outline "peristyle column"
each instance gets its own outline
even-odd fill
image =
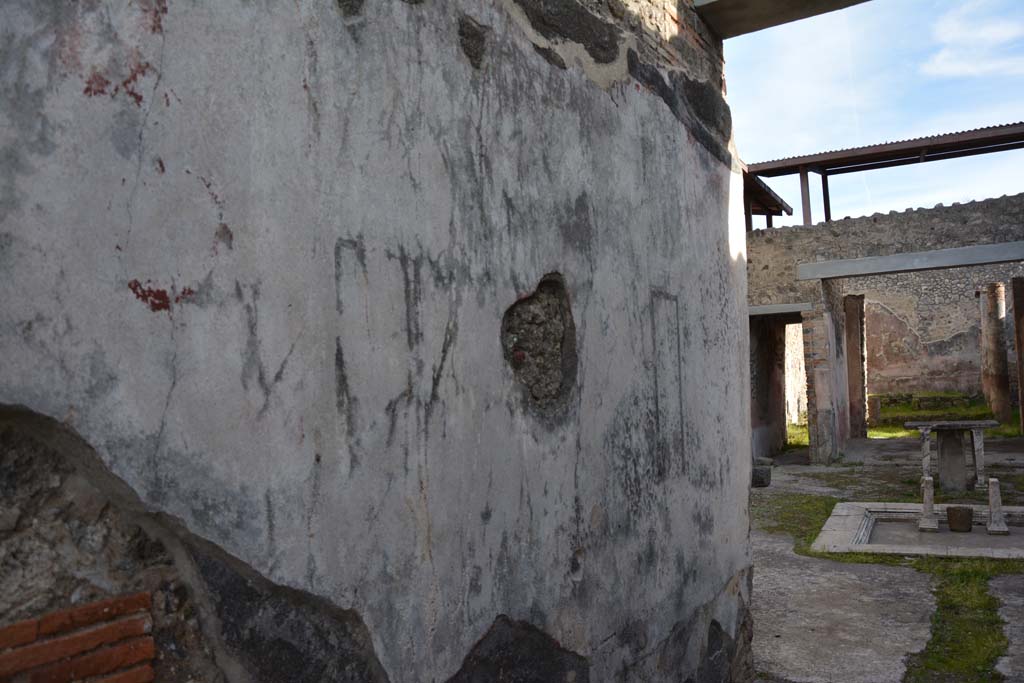
[[[1006,423],[1012,419],[1006,341],[1004,328],[1005,314],[1005,289],[1003,283],[994,283],[985,286],[981,294],[981,369],[982,389],[989,407],[999,422]]]

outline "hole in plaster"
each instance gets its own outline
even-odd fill
[[[526,386],[531,402],[540,407],[551,408],[567,395],[575,381],[578,361],[576,347],[575,326],[563,278],[560,274],[553,273],[543,277],[533,294],[517,302],[508,309],[503,317],[501,339],[505,359],[511,366],[517,380]]]

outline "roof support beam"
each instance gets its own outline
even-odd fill
[[[694,0],[694,9],[711,27],[719,37],[725,39],[840,9],[863,2],[865,0]]]
[[[957,267],[1024,261],[1024,241],[990,244],[920,252],[915,252],[881,256],[799,264],[797,268],[797,280],[827,279],[930,270]]]
[[[831,222],[831,212],[828,179],[828,173],[822,171],[821,176],[823,198],[824,212],[824,218],[826,222]]]
[[[799,171],[800,175],[800,184],[803,219],[803,225],[808,226],[812,225],[810,197],[809,188],[808,171],[806,167],[801,167]]]

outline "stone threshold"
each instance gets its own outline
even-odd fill
[[[923,505],[916,503],[852,502],[837,503],[811,548],[813,551],[828,553],[868,553],[916,556],[963,557],[1001,559],[1024,559],[1024,548],[992,548],[945,545],[882,544],[869,542],[876,522],[903,522],[915,525],[921,514]],[[1024,507],[1008,506],[1003,508],[1007,523],[1012,529],[1016,527],[1024,535]],[[972,508],[974,525],[981,525],[981,533],[986,533],[984,528],[988,521],[988,505],[962,505]],[[952,504],[935,504],[935,511],[938,519],[945,519],[947,509]]]

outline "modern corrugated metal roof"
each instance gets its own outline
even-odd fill
[[[957,132],[824,152],[808,155],[790,157],[747,165],[749,172],[759,176],[768,177],[797,173],[801,168],[829,175],[966,156],[1020,148],[1024,148],[1024,121]]]

